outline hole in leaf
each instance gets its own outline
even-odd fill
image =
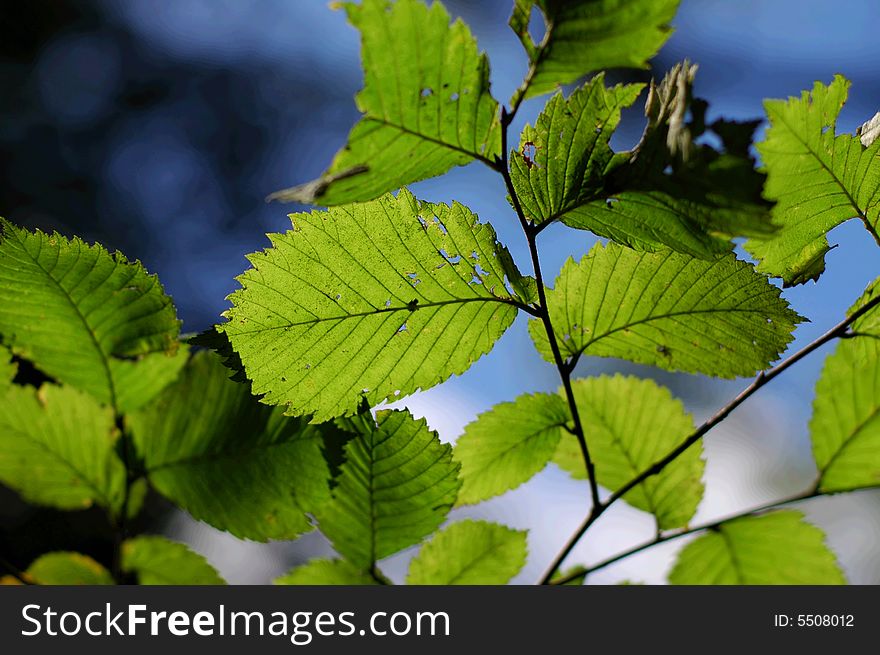
[[[615,204],[620,201],[619,200],[618,198],[610,198],[606,199],[606,207],[610,209],[613,208],[614,204]]]
[[[434,223],[443,235],[449,234],[445,226],[438,216],[434,216],[433,219]]]
[[[310,370],[311,369],[311,365],[308,363],[306,363],[305,368],[306,370]]]
[[[407,328],[407,323],[404,323],[397,329],[396,334],[399,334],[406,331],[407,331],[408,327]]]
[[[454,265],[458,263],[461,259],[461,255],[454,255],[450,256],[444,249],[440,249],[439,253],[447,262]]]
[[[335,298],[338,302],[341,298],[341,294],[339,294],[337,293],[335,297]]]
[[[387,299],[389,300],[386,300],[384,306],[387,308],[391,306],[391,299]]]
[[[472,251],[470,257],[475,260],[479,260],[479,255],[476,251]]]
[[[457,102],[460,96],[457,92],[455,92],[450,95],[450,101],[452,102]]]
[[[431,88],[427,87],[422,89],[420,95],[424,98],[431,96],[433,94],[433,90]]]
[[[469,284],[474,285],[483,284],[482,280],[478,275],[474,274],[471,279],[469,283]]]
[[[482,269],[482,267],[478,264],[476,264],[474,268],[477,274],[482,277],[488,275],[488,272]]]
[[[398,389],[393,392],[393,396],[397,397],[398,396],[401,394],[401,391]]]

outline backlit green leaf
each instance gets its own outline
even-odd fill
[[[575,357],[581,354],[621,358],[670,370],[702,373],[723,378],[752,375],[776,359],[790,341],[794,325],[802,319],[780,297],[780,291],[748,265],[730,255],[708,262],[672,252],[642,253],[610,243],[606,246],[597,243],[579,263],[570,260],[564,265],[553,290],[547,293],[548,308],[563,357]],[[529,329],[540,353],[551,362],[552,353],[542,324],[532,319]]]
[[[617,375],[574,380],[573,389],[578,409],[595,466],[598,483],[609,490],[617,490],[679,446],[695,429],[693,420],[678,399],[673,398],[669,390],[648,379]],[[696,444],[686,451],[660,473],[650,477],[622,497],[633,506],[653,514],[660,529],[669,529],[683,526],[692,518],[703,495],[702,475],[704,468],[701,444]],[[553,461],[577,478],[586,478],[582,454],[574,435],[564,434]]]
[[[274,583],[280,585],[375,585],[379,583],[369,575],[345,560],[332,560],[320,559],[311,561],[304,565],[295,568],[283,576],[275,579]]]
[[[84,509],[95,503],[116,510],[121,503],[125,481],[125,469],[115,450],[118,434],[112,409],[99,404],[93,397],[72,387],[45,384],[39,390],[13,384],[0,391],[0,480],[20,493],[29,502],[66,509]]]
[[[140,585],[221,585],[225,583],[214,568],[199,554],[193,551],[184,544],[171,541],[161,536],[142,536],[125,541],[122,546],[122,569],[136,575]]]
[[[520,38],[530,59],[530,69],[524,82],[511,103],[515,105],[520,94],[527,98],[553,91],[560,85],[573,82],[589,73],[611,68],[647,68],[647,63],[671,35],[669,24],[675,14],[680,0],[534,0],[528,3],[520,0],[516,4],[510,25]],[[546,27],[545,36],[540,44],[534,44],[527,31],[528,21],[531,6],[537,6],[543,15]]]
[[[322,454],[324,427],[312,426],[300,419],[285,417],[280,410],[263,405],[249,393],[248,386],[228,380],[228,371],[214,353],[203,351],[193,356],[177,382],[169,387],[151,404],[127,418],[137,450],[143,459],[151,483],[157,490],[197,518],[240,537],[263,541],[270,539],[291,539],[313,528],[306,515],[329,497],[328,481],[330,474]]]
[[[451,524],[438,533],[422,547],[411,563],[407,580],[408,585],[504,585],[519,572],[525,563],[527,555],[527,531],[517,531],[498,524],[481,521],[467,520]]]
[[[556,394],[521,395],[514,401],[497,405],[466,426],[464,433],[455,444],[454,456],[461,464],[462,487],[458,495],[458,504],[476,503],[503,493],[525,482],[545,467],[555,452],[563,428],[569,420],[569,411],[564,399]]]
[[[778,511],[772,513],[732,520],[703,535],[683,548],[668,578],[672,584],[687,585],[832,585],[847,583],[833,553],[827,548],[822,531],[804,521],[802,513],[795,511]]]
[[[518,299],[504,280],[513,270],[492,229],[463,206],[420,203],[405,189],[395,198],[390,194],[376,201],[307,214],[292,215],[294,230],[270,236],[273,247],[249,257],[253,267],[238,278],[243,288],[230,296],[233,306],[217,329],[226,334],[263,402],[283,406],[290,415],[312,414],[316,422],[356,412],[362,397],[372,406],[436,385],[452,375],[463,373],[477,359],[488,351],[516,317]]]
[[[852,329],[857,337],[839,341],[834,353],[828,357],[817,385],[813,416],[810,424],[814,455],[821,475],[819,485],[820,490],[833,492],[880,484],[880,311],[875,308],[854,323]],[[852,309],[851,313],[875,297],[880,289],[880,280],[874,282]]]
[[[630,152],[613,153],[608,143],[620,117],[620,109],[634,102],[641,85],[605,88],[601,74],[573,93],[566,102],[560,94],[551,99],[534,128],[527,126],[521,137],[520,150],[511,154],[511,176],[526,215],[539,225],[557,219],[572,227],[586,230],[639,250],[656,251],[665,247],[708,260],[732,249],[731,236],[766,236],[775,230],[769,219],[769,205],[761,196],[763,176],[755,171],[749,148],[756,122],[742,123],[721,120],[705,125],[706,103],[692,98],[691,87],[696,68],[685,62],[674,66],[660,84],[651,84],[645,111],[648,123],[640,143]],[[695,141],[710,129],[723,143],[723,152]]]
[[[440,443],[436,433],[429,430],[424,419],[416,420],[406,411],[379,411],[376,424],[368,413],[343,422],[356,436],[345,446],[345,460],[333,491],[333,499],[318,511],[319,527],[340,554],[361,570],[368,570],[376,561],[414,544],[437,529],[454,503],[459,485],[457,464],[453,463],[451,446]]]
[[[824,257],[830,248],[826,233],[846,220],[859,217],[880,244],[880,150],[880,140],[866,147],[857,136],[836,133],[836,121],[848,95],[849,81],[838,74],[828,87],[817,81],[811,92],[804,91],[800,97],[764,101],[770,123],[765,140],[757,146],[767,171],[766,196],[778,202],[773,211],[774,221],[782,227],[773,238],[748,240],[744,247],[760,261],[759,270],[782,278],[787,286],[818,279],[825,267]]]
[[[74,552],[59,551],[45,554],[32,562],[25,573],[25,577],[37,584],[44,585],[114,585],[115,581],[107,569],[90,557]]]
[[[170,298],[165,295],[156,277],[148,274],[139,262],[130,263],[121,253],[111,254],[99,245],[89,246],[78,238],[70,240],[56,233],[28,232],[0,218],[0,336],[13,352],[30,361],[51,377],[89,392],[100,401],[116,406],[119,379],[128,380],[126,373],[132,365],[131,359],[157,352],[176,352],[179,326]]]
[[[480,52],[469,29],[460,19],[452,23],[442,3],[434,1],[429,8],[420,0],[365,0],[360,4],[342,3],[351,23],[361,31],[365,84],[355,99],[363,115],[349,136],[347,145],[337,154],[327,172],[318,180],[273,194],[272,198],[327,206],[369,200],[413,182],[445,173],[448,169],[477,159],[493,165],[495,156],[500,154],[500,128],[497,102],[490,96],[488,59]]]

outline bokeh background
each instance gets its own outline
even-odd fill
[[[269,245],[264,233],[288,229],[287,212],[304,209],[263,202],[269,192],[314,178],[324,169],[358,117],[352,98],[361,85],[358,33],[323,0],[1,0],[0,5],[0,214],[22,225],[81,235],[137,258],[159,276],[176,303],[185,331],[200,331],[216,321],[246,264],[244,255]],[[683,0],[672,37],[654,62],[656,75],[685,56],[700,65],[695,92],[710,101],[710,117],[759,118],[764,97],[787,97],[841,72],[854,82],[837,129],[849,132],[880,109],[880,2],[870,0]],[[706,495],[695,521],[708,520],[806,489],[815,478],[807,431],[814,386],[828,346],[762,390],[706,438]],[[530,344],[524,317],[467,374],[404,401],[447,440],[454,440],[479,412],[524,392],[556,389],[556,371],[540,359]],[[529,530],[530,561],[516,582],[533,582],[586,511],[588,489],[551,466],[527,485],[481,506],[453,511],[452,518],[485,517]],[[292,543],[245,543],[196,522],[154,498],[143,526],[192,544],[233,583],[263,583],[312,556],[330,554],[330,546],[316,533]],[[862,226],[852,221],[833,231],[827,271],[820,281],[783,292],[795,309],[812,320],[798,328],[792,349],[804,345],[836,322],[869,281],[880,275],[880,257]],[[0,552],[22,567],[43,550],[77,548],[107,561],[109,554],[103,518],[92,511],[69,515],[24,505],[12,492],[0,489]],[[801,507],[822,528],[852,583],[880,583],[880,493],[864,493],[805,502]],[[525,243],[497,175],[477,163],[412,187],[417,196],[434,201],[460,200],[489,220],[520,262],[529,262]],[[493,91],[500,100],[508,98],[525,73],[525,55],[506,23],[512,0],[447,1],[451,14],[464,17],[491,58]],[[621,371],[652,377],[671,387],[699,422],[746,384],[667,373],[622,362],[587,358],[580,363],[576,375]],[[651,517],[621,504],[603,517],[569,562],[592,562],[654,535]],[[599,584],[625,580],[663,582],[681,540],[611,566],[590,578]],[[542,233],[543,266],[551,277],[568,256],[580,257],[594,241],[589,235],[556,226]],[[643,126],[639,108],[628,112],[613,145],[624,149],[635,144]],[[512,139],[526,120],[533,121],[545,99],[526,101],[514,125]],[[411,552],[403,552],[382,566],[393,579],[402,580]],[[646,81],[653,72],[613,73],[613,79]]]

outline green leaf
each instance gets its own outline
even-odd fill
[[[72,387],[45,384],[40,389],[12,384],[0,393],[0,481],[16,490],[29,502],[66,509],[84,509],[95,503],[116,510],[121,504],[125,482],[125,469],[115,450],[119,435],[111,409],[101,405],[91,396]]]
[[[514,530],[501,525],[482,521],[465,520],[450,525],[438,533],[422,547],[411,563],[407,580],[408,585],[504,585],[518,573],[525,563],[527,555],[527,532]]]
[[[843,491],[880,484],[880,311],[875,308],[855,321],[852,329],[858,336],[840,341],[834,353],[828,357],[817,385],[810,427],[814,454],[820,473],[819,489],[824,492]],[[874,282],[851,310],[850,314],[876,296],[880,287],[879,280]]]
[[[565,263],[553,290],[547,293],[548,308],[562,355],[573,358],[581,354],[620,358],[665,369],[699,373],[725,378],[753,375],[778,357],[792,338],[793,325],[802,320],[780,296],[780,291],[748,265],[730,255],[708,262],[672,252],[642,253],[610,243],[606,246],[597,243],[579,263],[570,260]],[[534,319],[528,327],[540,353],[549,361],[554,361],[543,326]]]
[[[115,581],[107,569],[90,557],[74,552],[60,551],[45,554],[32,562],[25,573],[25,577],[37,584],[44,585],[114,585]]]
[[[605,169],[613,156],[609,141],[620,120],[621,110],[634,102],[643,88],[641,84],[617,85],[609,89],[604,86],[604,74],[599,74],[577,90],[566,100],[560,92],[550,99],[533,127],[527,124],[521,135],[519,148],[510,154],[510,173],[512,182],[526,216],[537,224],[548,222],[574,211],[587,199],[593,196],[602,188]]]
[[[269,235],[274,247],[249,257],[253,267],[238,278],[243,288],[230,295],[233,307],[223,314],[229,321],[218,326],[240,357],[255,394],[263,395],[263,402],[283,406],[289,415],[313,414],[315,422],[355,413],[363,396],[371,406],[437,385],[452,374],[461,374],[494,344],[516,317],[518,300],[504,282],[511,269],[502,263],[504,249],[497,243],[494,230],[461,205],[420,203],[404,189],[395,199],[391,194],[376,201],[307,214],[293,215],[294,231]]]
[[[458,495],[458,504],[476,503],[503,493],[524,483],[545,467],[555,452],[563,428],[569,420],[570,414],[563,398],[554,394],[520,395],[515,401],[499,404],[466,426],[453,451],[455,457],[461,464],[462,487]]]
[[[436,433],[429,430],[424,419],[416,420],[406,411],[379,411],[376,424],[368,414],[344,422],[356,435],[345,447],[345,460],[333,491],[333,499],[318,511],[319,527],[340,554],[361,570],[369,570],[376,561],[414,544],[437,529],[454,503],[459,486],[458,465],[452,462],[452,447],[440,443]]]
[[[804,521],[802,513],[795,511],[778,511],[772,513],[732,520],[705,534],[683,548],[669,577],[670,584],[686,585],[834,585],[846,583],[835,557],[825,544],[822,531]]]
[[[51,377],[89,392],[103,403],[117,405],[118,380],[133,365],[129,360],[155,352],[173,353],[177,349],[179,325],[171,300],[164,293],[156,277],[148,274],[139,262],[130,263],[121,253],[111,254],[100,245],[89,246],[77,237],[70,241],[57,233],[27,232],[0,218],[0,336],[14,353],[33,362],[38,368]]]
[[[576,380],[573,384],[573,392],[595,466],[597,483],[612,491],[620,488],[680,445],[695,429],[692,417],[686,412],[681,401],[673,397],[668,389],[651,380],[619,375]],[[657,475],[650,477],[623,496],[628,503],[654,515],[659,529],[663,530],[685,526],[693,516],[702,498],[704,488],[701,480],[703,474],[702,443],[691,447]],[[586,478],[580,447],[573,435],[564,435],[553,461],[577,478]]]
[[[122,569],[136,575],[141,585],[221,585],[226,583],[203,556],[193,551],[184,544],[171,541],[161,536],[141,536],[124,542],[122,546]]]
[[[535,0],[529,3],[519,0],[515,5],[511,26],[520,38],[530,59],[530,69],[524,82],[511,101],[511,105],[517,105],[520,95],[529,98],[553,91],[560,85],[573,82],[589,73],[611,68],[647,68],[647,61],[654,56],[671,34],[669,23],[675,14],[680,0]],[[532,5],[537,5],[544,17],[546,28],[544,39],[536,46],[527,32],[528,17]]]
[[[295,568],[286,574],[274,580],[277,585],[375,585],[379,583],[369,575],[345,560],[335,560],[319,559],[313,560],[302,566]]]
[[[351,23],[361,31],[365,84],[355,100],[363,116],[349,136],[347,145],[339,151],[326,173],[318,180],[273,194],[270,198],[328,206],[369,200],[413,182],[445,173],[452,167],[479,160],[494,166],[494,157],[500,155],[501,136],[497,102],[490,95],[488,58],[479,52],[476,41],[461,19],[450,24],[450,16],[439,1],[429,7],[417,0],[364,0],[361,4],[341,3]]]
[[[821,475],[819,485],[821,492],[844,491],[865,486],[880,485],[880,343],[877,338],[860,337],[840,342],[835,352],[827,359],[817,386],[812,418],[810,425],[814,455]]]
[[[879,243],[880,219],[880,140],[865,148],[858,136],[836,133],[836,120],[848,96],[849,81],[838,74],[828,87],[817,81],[811,92],[804,91],[800,98],[792,97],[787,100],[766,100],[765,107],[770,123],[765,139],[757,146],[767,171],[766,196],[777,202],[772,217],[782,227],[773,238],[759,240],[746,241],[745,248],[760,261],[759,270],[782,278],[787,286],[817,279],[825,269],[824,255],[830,250],[827,232],[848,219],[859,217]]]
[[[763,176],[755,171],[749,148],[757,122],[739,123],[720,120],[705,126],[706,103],[692,98],[691,89],[696,67],[684,62],[673,67],[658,86],[652,80],[645,111],[648,123],[641,141],[631,152],[613,153],[607,143],[619,120],[621,106],[632,104],[641,86],[605,88],[599,75],[564,101],[559,94],[549,101],[534,130],[528,126],[521,137],[520,152],[511,154],[511,175],[527,215],[539,224],[558,219],[570,227],[588,230],[639,250],[655,251],[666,247],[701,258],[712,259],[732,249],[731,236],[766,236],[775,230],[769,219],[769,205],[761,196]],[[695,141],[709,129],[723,142],[723,152]],[[533,162],[525,158],[534,149]]]
[[[329,471],[322,455],[323,432],[328,428],[309,425],[302,420],[283,416],[279,409],[265,406],[250,394],[247,385],[228,380],[228,371],[214,353],[202,351],[192,357],[178,381],[166,389],[154,402],[126,419],[151,483],[157,490],[196,518],[240,537],[261,541],[272,539],[291,539],[313,528],[307,514],[329,498]]]

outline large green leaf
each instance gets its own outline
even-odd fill
[[[25,578],[37,584],[44,585],[114,585],[115,581],[107,569],[90,557],[74,552],[60,551],[44,554],[32,562],[25,573]]]
[[[419,552],[411,562],[406,584],[412,585],[504,585],[519,572],[525,563],[527,555],[527,533],[489,522],[467,520],[451,524],[422,546]]]
[[[123,570],[136,575],[140,584],[145,585],[221,585],[225,583],[214,568],[199,554],[189,549],[185,544],[174,542],[160,536],[141,536],[125,541],[122,546],[121,562]]]
[[[355,413],[363,396],[373,405],[427,388],[464,371],[493,345],[515,318],[517,298],[504,281],[521,282],[506,250],[497,243],[494,230],[461,205],[420,203],[404,189],[397,198],[388,195],[376,201],[307,214],[293,215],[294,229],[286,233],[269,235],[274,247],[249,257],[253,267],[238,278],[243,288],[229,296],[234,306],[224,314],[229,321],[219,326],[240,357],[255,394],[263,395],[263,402],[284,406],[289,415],[313,414],[316,421]]]
[[[779,511],[771,513],[732,520],[705,534],[683,548],[668,578],[672,584],[687,585],[811,585],[842,584],[846,582],[833,554],[825,545],[822,531],[804,521],[802,513],[795,511]]]
[[[777,202],[773,212],[774,219],[782,228],[770,239],[746,241],[745,247],[760,261],[759,270],[782,278],[787,286],[818,279],[825,267],[824,257],[830,248],[826,233],[846,220],[859,217],[880,244],[880,139],[866,148],[857,136],[836,133],[836,120],[848,94],[849,82],[838,74],[828,87],[817,81],[811,92],[804,91],[800,98],[792,97],[787,100],[766,100],[765,107],[770,123],[765,140],[757,146],[767,171],[766,195]]]
[[[0,481],[16,490],[29,502],[67,509],[83,509],[95,503],[116,510],[121,503],[125,482],[125,468],[114,451],[119,434],[110,408],[101,405],[91,396],[72,387],[45,384],[39,389],[13,384],[0,391]]]
[[[625,359],[670,370],[697,372],[724,378],[752,375],[778,357],[792,338],[791,331],[800,318],[781,297],[779,289],[771,285],[765,276],[755,273],[752,267],[730,255],[708,262],[672,252],[642,253],[608,242],[607,247],[597,243],[580,262],[566,261],[553,289],[547,293],[548,308],[562,355],[575,358],[581,354]],[[551,362],[552,354],[543,326],[534,319],[529,327],[539,352]]]
[[[564,399],[556,394],[533,394],[519,396],[515,401],[503,403],[478,416],[476,420],[467,425],[464,432],[455,445],[454,456],[461,464],[462,487],[458,495],[458,504],[476,503],[503,493],[525,482],[545,467],[555,452],[563,428],[569,420],[570,414]]]
[[[459,487],[458,464],[453,463],[451,446],[440,443],[436,434],[428,429],[424,419],[416,420],[406,411],[379,411],[375,423],[369,413],[342,422],[356,434],[345,446],[345,460],[333,491],[333,499],[318,511],[319,527],[339,553],[360,569],[369,570],[376,561],[414,544],[435,530],[442,523],[453,504]]]
[[[130,263],[121,253],[111,254],[99,245],[90,246],[77,238],[70,240],[56,233],[28,232],[0,218],[0,337],[16,354],[31,361],[49,376],[87,391],[102,402],[117,406],[119,378],[128,379],[127,372],[134,365],[131,360],[151,353],[176,351],[179,326],[171,300],[164,293],[156,277],[148,274],[139,262]]]
[[[618,489],[657,462],[682,443],[695,429],[692,417],[686,412],[680,400],[673,397],[669,390],[648,379],[617,375],[576,380],[573,384],[575,398],[596,470],[597,483],[613,491]],[[686,451],[660,473],[650,477],[622,497],[628,503],[654,515],[659,529],[669,529],[684,526],[692,518],[703,495],[702,478],[704,463],[701,457],[702,445],[698,443]],[[565,435],[559,445],[553,461],[577,478],[586,478],[580,447],[573,435]]]
[[[467,26],[459,19],[450,25],[450,16],[440,2],[434,1],[430,8],[419,0],[365,0],[360,4],[342,3],[352,24],[361,31],[365,85],[355,98],[363,116],[349,136],[347,145],[337,154],[327,172],[318,180],[273,194],[273,198],[328,206],[373,199],[410,183],[447,172],[453,166],[466,164],[476,159],[494,165],[494,157],[500,154],[500,127],[497,102],[490,96],[488,59],[480,51]]]
[[[530,68],[525,81],[515,95],[512,104],[516,105],[520,96],[527,98],[550,92],[562,84],[570,83],[591,72],[620,67],[643,68],[671,35],[669,24],[676,12],[680,0],[531,0],[517,0],[510,23],[522,42],[530,59]],[[544,16],[546,31],[541,44],[535,44],[528,32],[528,17],[532,6],[537,6]]]
[[[154,402],[126,419],[152,485],[164,495],[197,518],[240,537],[263,541],[270,539],[291,539],[313,528],[307,514],[329,497],[329,471],[322,453],[324,427],[313,426],[300,419],[284,417],[279,409],[265,406],[250,394],[248,386],[228,380],[228,371],[214,353],[202,351],[193,356],[177,382],[165,390]]]
[[[280,585],[354,585],[362,586],[379,584],[375,579],[346,560],[320,560],[313,560],[302,566],[295,568],[286,574],[276,579],[274,583]]]
[[[828,357],[816,388],[813,416],[810,424],[814,454],[820,473],[819,489],[823,491],[841,491],[880,484],[880,311],[875,308],[855,322],[851,329],[859,336],[841,341],[833,354]],[[854,311],[880,292],[880,280],[874,282],[849,313]]]

